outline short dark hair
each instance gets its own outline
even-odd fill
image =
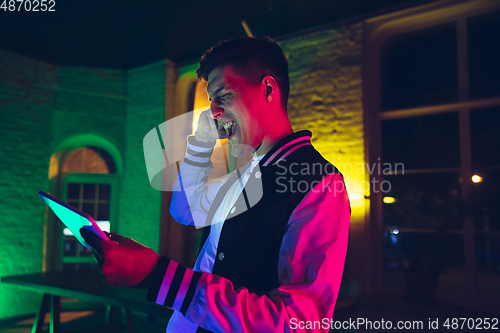
[[[196,72],[198,79],[202,78],[208,82],[208,75],[217,67],[222,66],[231,65],[237,74],[242,76],[250,84],[254,85],[259,84],[264,76],[269,75],[273,76],[277,83],[281,93],[281,102],[286,111],[290,87],[289,84],[288,65],[288,61],[281,48],[274,40],[269,37],[243,37],[243,38],[221,41],[215,46],[206,51],[199,62],[199,67]]]

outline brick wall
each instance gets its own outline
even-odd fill
[[[0,51],[0,111],[2,119],[0,123],[0,134],[3,143],[0,149],[1,172],[0,181],[0,212],[2,227],[0,231],[0,276],[40,272],[43,264],[44,242],[45,206],[36,193],[40,190],[49,191],[48,171],[50,156],[63,141],[78,134],[91,134],[110,140],[123,155],[124,146],[125,88],[125,77],[122,71],[87,68],[70,68],[53,66],[42,62],[5,51]],[[1,304],[0,309],[0,318],[15,316],[34,312],[39,304],[39,295],[1,284],[0,289]],[[48,233],[50,238],[50,225]]]
[[[36,192],[46,188],[52,136],[52,116],[55,91],[41,87],[45,85],[53,85],[56,79],[57,68],[48,64],[0,50],[0,139],[2,143],[0,149],[0,276],[39,272],[42,268],[43,249],[44,207]],[[0,318],[35,312],[40,299],[39,295],[6,285],[0,283]]]
[[[124,71],[92,68],[58,67],[56,94],[53,108],[54,112],[53,123],[53,144],[52,149],[68,138],[81,134],[92,134],[107,139],[113,143],[123,156],[125,147],[124,129],[125,125],[125,108],[127,101],[125,89],[125,75]]]
[[[165,121],[165,98],[167,61],[162,61],[157,63],[127,71],[127,95],[129,99],[126,109],[125,139],[126,151],[124,162],[125,168],[120,204],[120,231],[123,235],[128,236],[158,251],[159,247],[160,231],[161,197],[161,192],[153,189],[150,185],[144,158],[143,145],[144,136],[152,129]]]
[[[365,180],[362,166],[365,162],[362,96],[362,73],[363,29],[362,23],[355,23],[283,40],[278,42],[288,57],[291,88],[288,109],[289,116],[294,130],[310,129],[313,133],[312,142],[315,148],[329,161],[335,164],[343,174],[349,194],[370,194],[363,191],[361,182]],[[344,287],[349,285],[351,297],[360,293],[365,274],[364,268],[356,264],[364,255],[363,248],[365,224],[365,200],[351,200],[352,212],[349,241],[348,258],[344,275]]]
[[[40,272],[43,266],[44,250],[44,226],[49,238],[53,230],[46,223],[44,215],[45,206],[36,193],[40,190],[49,191],[48,170],[50,157],[60,145],[69,139],[82,134],[90,134],[110,142],[117,150],[123,160],[123,173],[120,183],[118,232],[132,237],[158,251],[159,246],[161,193],[152,189],[149,184],[144,162],[142,143],[144,135],[151,129],[165,120],[165,75],[166,61],[125,72],[125,71],[91,68],[57,67],[9,52],[0,50],[0,137],[3,143],[0,149],[0,213],[2,226],[0,233],[0,276]],[[39,304],[39,295],[0,283],[0,319],[34,312]]]
[[[125,93],[125,73],[121,71],[96,68],[58,67],[57,72],[57,80],[55,84],[46,87],[55,91],[53,106],[52,140],[51,153],[67,149],[74,149],[85,145],[102,146],[102,141],[106,141],[116,150],[118,155],[123,158],[125,147],[124,139],[125,107],[127,100]],[[59,239],[51,235],[59,235],[62,226],[58,220],[53,218],[54,214],[49,214],[47,221],[46,240],[47,244],[47,269],[61,269],[59,255]],[[56,196],[61,195],[62,184],[52,180],[48,190]],[[119,219],[111,222],[118,225],[118,232],[120,227]],[[116,161],[119,167],[120,161]],[[110,154],[110,149],[106,148]]]
[[[364,162],[361,73],[362,53],[362,25],[360,23],[336,29],[327,30],[290,39],[280,42],[289,59],[289,67],[291,86],[291,90],[289,102],[289,115],[295,129],[310,129],[313,133],[313,142],[315,146],[329,161],[342,157],[344,162],[349,161]]]

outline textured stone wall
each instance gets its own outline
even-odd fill
[[[50,191],[48,176],[50,156],[63,141],[80,134],[92,134],[106,139],[113,143],[123,156],[124,149],[125,85],[125,77],[122,71],[87,68],[58,67],[5,51],[0,51],[0,135],[3,144],[0,149],[0,212],[2,226],[0,233],[0,276],[23,274],[42,271],[44,254],[47,249],[44,245],[45,206],[36,193],[40,190]],[[15,316],[34,312],[39,304],[39,295],[6,285],[0,283],[0,318]],[[48,228],[49,248],[52,229]]]
[[[144,158],[143,145],[144,136],[151,130],[165,121],[165,99],[167,60],[127,71],[127,95],[129,99],[126,109],[127,114],[126,118],[125,133],[126,152],[124,161],[125,170],[120,200],[120,232],[124,235],[130,237],[158,251],[160,234],[161,200],[161,192],[154,189],[150,185]]]
[[[44,205],[36,192],[49,186],[47,179],[50,155],[54,91],[42,86],[54,84],[58,69],[48,64],[0,50],[0,225],[0,276],[32,273],[41,271],[43,254]],[[0,283],[0,318],[35,312],[40,299],[39,295]]]
[[[289,59],[289,68],[291,88],[288,109],[289,116],[294,130],[308,129],[313,132],[312,142],[314,146],[326,159],[335,164],[343,174],[349,195],[357,195],[358,199],[351,198],[352,211],[348,254],[342,287],[352,296],[360,294],[363,283],[365,271],[360,263],[364,255],[363,248],[365,224],[366,200],[362,197],[369,194],[363,186],[365,156],[362,96],[362,74],[363,28],[362,23],[354,23],[290,38],[279,42]]]
[[[53,150],[62,142],[70,137],[82,134],[92,134],[109,140],[120,152],[123,157],[125,146],[124,130],[125,126],[125,107],[127,102],[125,76],[124,71],[92,68],[59,67],[56,86],[56,97],[54,102],[53,133]]]
[[[363,47],[362,42],[362,25],[360,23],[333,29],[327,30],[285,40],[280,43],[289,58],[289,67],[291,88],[288,111],[294,130],[307,129],[313,131],[313,145],[330,161],[341,158],[344,164],[351,161],[364,163],[363,125],[361,68]]]
[[[58,67],[12,53],[0,50],[0,136],[2,143],[0,150],[0,213],[2,226],[0,233],[0,276],[15,275],[42,271],[44,252],[44,226],[48,235],[48,243],[50,249],[50,234],[55,231],[45,223],[45,206],[36,193],[40,190],[50,191],[48,172],[50,157],[63,142],[83,134],[88,134],[105,139],[115,147],[123,160],[123,174],[119,182],[118,232],[134,238],[156,250],[159,248],[161,193],[152,189],[148,182],[142,146],[143,137],[148,131],[165,120],[165,81],[166,61],[128,71],[88,68]],[[39,304],[39,295],[0,283],[0,319],[35,312]]]
[[[55,96],[53,105],[51,153],[58,153],[62,150],[69,149],[75,149],[84,145],[100,146],[112,154],[110,148],[102,147],[102,142],[107,141],[120,158],[114,161],[120,171],[120,161],[123,157],[125,148],[124,137],[125,109],[127,98],[125,94],[125,76],[124,71],[85,67],[58,67],[56,83],[46,87],[55,91]],[[47,217],[46,228],[47,269],[61,269],[59,254],[59,239],[52,235],[59,235],[62,226],[51,212]],[[62,194],[62,177],[57,184],[57,176],[52,179],[51,184],[46,190],[58,197]],[[111,220],[112,225],[120,230],[119,215],[117,220]]]

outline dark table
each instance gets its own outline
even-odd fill
[[[133,289],[113,287],[106,286],[103,282],[97,269],[83,269],[85,270],[63,271],[54,271],[43,273],[39,273],[24,275],[2,277],[1,282],[15,285],[21,288],[43,293],[43,298],[39,309],[36,315],[32,330],[32,333],[40,333],[43,329],[44,320],[46,313],[50,311],[50,333],[60,333],[60,298],[65,297],[74,298],[85,301],[98,302],[108,305],[108,310],[107,319],[112,312],[109,309],[116,308],[126,309],[127,324],[129,332],[133,332],[130,310],[146,313],[150,316],[169,317],[174,310],[146,301],[146,297],[147,291],[143,289]]]

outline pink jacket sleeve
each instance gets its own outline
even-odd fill
[[[259,296],[243,288],[235,290],[229,280],[214,274],[195,272],[178,264],[166,257],[161,258],[152,275],[152,284],[147,298],[153,301],[179,311],[188,319],[205,329],[216,332],[328,332],[341,282],[347,248],[350,213],[349,201],[341,174],[330,174],[311,190],[293,212],[287,225],[279,255],[278,272],[281,286],[266,295]]]

